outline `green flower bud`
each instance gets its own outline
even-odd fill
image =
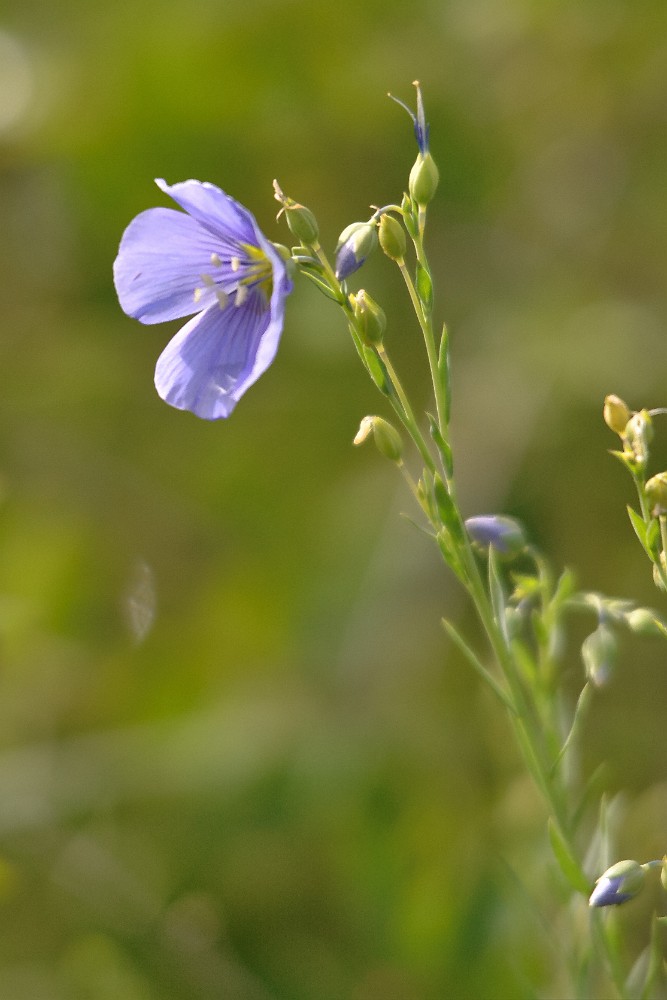
[[[653,438],[653,429],[651,415],[644,409],[634,414],[627,423],[624,434],[626,445],[636,463],[643,465],[647,463],[649,455],[649,445]]]
[[[656,517],[667,514],[667,472],[662,472],[657,474],[647,481],[645,488],[645,493],[650,505],[652,514]]]
[[[603,417],[605,422],[610,429],[622,437],[632,414],[624,401],[614,394],[605,396],[603,411]]]
[[[404,259],[406,250],[406,240],[405,231],[399,221],[392,216],[385,213],[380,218],[378,234],[380,245],[384,253],[391,259],[397,262],[402,263]]]
[[[420,152],[411,170],[409,177],[409,192],[412,199],[421,209],[432,201],[437,189],[439,181],[439,172],[431,154],[427,151],[424,155]]]
[[[360,445],[373,433],[375,444],[382,455],[394,462],[401,462],[403,447],[401,437],[392,425],[379,416],[365,416],[361,422],[359,430],[353,441],[354,445]]]
[[[647,608],[642,607],[634,609],[624,615],[625,622],[632,632],[643,636],[656,636],[665,634],[665,627],[658,617],[656,613]]]
[[[403,213],[403,220],[406,228],[411,237],[417,237],[419,230],[418,221],[416,217],[414,207],[408,195],[404,194],[401,204],[401,208]]]
[[[318,224],[313,213],[306,207],[289,197],[284,195],[277,181],[273,180],[274,196],[282,206],[281,213],[284,212],[289,229],[296,238],[307,247],[317,244],[319,237],[319,231]]]
[[[619,905],[637,896],[643,887],[646,877],[646,869],[635,860],[624,860],[615,864],[605,871],[597,880],[589,901],[590,907],[600,907],[612,905]]]
[[[363,341],[368,346],[381,345],[386,325],[386,316],[383,310],[365,290],[361,289],[356,295],[350,295],[350,302],[353,307],[358,329]]]
[[[581,649],[581,653],[585,668],[587,678],[597,687],[603,687],[607,682],[615,665],[618,651],[616,638],[612,630],[606,624],[600,624],[597,629],[584,640]]]

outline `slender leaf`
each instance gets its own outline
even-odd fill
[[[446,410],[445,415],[446,424],[449,425],[451,408],[451,389],[449,347],[449,335],[446,325],[443,324],[442,332],[439,350],[438,365],[438,373],[441,385],[444,393]]]
[[[498,561],[495,546],[490,545],[488,549],[488,572],[489,590],[494,616],[500,628],[506,644],[508,644],[508,637],[506,621],[506,606],[504,588],[499,574]]]
[[[665,919],[654,915],[651,926],[651,939],[649,947],[649,962],[643,989],[640,1000],[649,1000],[653,992],[653,989],[663,974],[663,952],[661,936],[661,921]]]
[[[441,433],[436,420],[431,414],[427,414],[429,421],[431,436],[440,453],[447,476],[450,477],[453,475],[453,460],[452,449],[444,439]]]
[[[370,374],[374,382],[381,392],[388,396],[393,396],[393,389],[384,365],[375,352],[369,348],[363,347],[363,359]]]
[[[652,558],[652,555],[647,543],[647,527],[644,521],[641,517],[632,507],[628,505],[627,510],[632,526],[640,543],[648,555]]]
[[[460,544],[464,539],[463,529],[460,518],[459,512],[440,476],[436,473],[433,477],[433,493],[440,520],[444,527],[446,527],[456,542]]]
[[[552,766],[552,775],[555,773],[575,737],[578,733],[581,722],[585,716],[591,701],[593,690],[591,684],[587,682],[582,689],[578,698],[571,726],[566,738],[557,757]]]
[[[433,290],[432,281],[429,273],[419,261],[416,265],[416,286],[419,298],[427,314],[431,310],[433,299]]]
[[[516,710],[509,693],[505,691],[473,652],[451,622],[443,618],[442,623],[445,630],[455,644],[478,674],[487,684],[507,709],[516,715]]]
[[[555,821],[550,817],[548,823],[549,837],[554,855],[563,874],[575,890],[587,896],[591,893],[591,887],[582,870],[580,865],[572,855]]]
[[[302,264],[300,271],[304,275],[321,291],[329,298],[338,303],[341,303],[341,295],[332,289],[328,282],[319,275],[311,270],[306,266]]]
[[[436,536],[436,540],[442,554],[446,562],[456,575],[465,585],[467,582],[467,575],[464,567],[460,559],[457,548],[454,544],[450,534],[444,527]]]
[[[652,518],[646,526],[646,549],[653,559],[658,559],[661,548],[661,533],[658,519]]]

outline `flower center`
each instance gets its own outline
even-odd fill
[[[238,287],[236,297],[236,305],[240,306],[245,302],[251,289],[257,287],[263,294],[267,303],[271,299],[273,271],[272,263],[265,253],[258,247],[248,244],[240,244],[245,253],[244,257],[234,257],[231,261],[232,270],[238,275]]]
[[[228,277],[233,274],[236,281],[236,289],[231,289],[229,295],[220,286],[219,281],[209,274],[200,274],[202,284],[194,289],[194,300],[197,305],[207,291],[213,291],[221,309],[226,308],[230,294],[235,291],[234,302],[235,306],[240,307],[246,302],[252,289],[258,288],[264,298],[266,307],[271,298],[273,285],[273,272],[272,263],[263,250],[253,245],[244,243],[238,245],[240,253],[225,259],[216,253],[211,253],[210,260],[215,269],[224,268]]]

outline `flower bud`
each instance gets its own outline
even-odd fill
[[[658,617],[656,613],[647,608],[639,607],[628,612],[624,615],[624,619],[628,627],[633,633],[644,636],[656,636],[665,634],[665,627]]]
[[[600,624],[597,629],[586,638],[582,644],[581,653],[585,668],[586,676],[597,688],[603,687],[608,681],[616,662],[618,649],[616,637],[608,625]]]
[[[652,514],[656,517],[667,514],[667,472],[662,472],[655,475],[645,483],[645,493],[651,509]]]
[[[403,450],[402,441],[397,431],[389,422],[378,416],[365,416],[361,422],[359,430],[353,441],[354,445],[360,445],[373,433],[375,444],[381,454],[392,461],[400,462]]]
[[[624,860],[613,865],[598,878],[589,899],[589,907],[602,907],[612,905],[619,905],[637,896],[643,887],[646,876],[646,869],[634,860]]]
[[[653,437],[653,428],[650,414],[644,409],[634,414],[627,423],[624,434],[626,444],[636,462],[644,466],[648,460],[648,447]]]
[[[375,222],[369,221],[367,222],[357,222],[350,225],[342,232],[339,238],[336,250],[336,276],[339,281],[343,281],[350,275],[360,268],[367,258],[377,245],[377,235]]]
[[[403,220],[406,228],[411,237],[417,237],[419,230],[418,220],[415,215],[414,207],[408,195],[404,194],[402,199],[401,206],[403,214]]]
[[[492,545],[500,555],[511,556],[518,555],[525,547],[526,543],[522,526],[514,518],[498,515],[480,515],[466,519],[465,526],[472,541],[480,547],[486,548]]]
[[[606,396],[604,401],[603,414],[604,421],[610,429],[620,436],[624,434],[626,427],[631,416],[630,410],[621,398],[612,394]]]
[[[277,181],[273,181],[275,199],[283,206],[280,214],[284,213],[288,226],[293,235],[303,244],[308,247],[317,244],[319,237],[319,229],[314,214],[308,208],[289,197],[284,195]]]
[[[380,246],[385,254],[391,259],[402,264],[405,256],[406,246],[406,239],[405,232],[402,225],[392,216],[385,213],[380,218],[378,234]]]
[[[386,316],[383,310],[365,290],[361,289],[356,295],[350,295],[350,301],[353,307],[358,329],[363,341],[368,346],[381,345],[386,325]]]
[[[409,192],[412,199],[421,209],[432,201],[437,189],[439,181],[439,171],[429,151],[424,155],[420,152],[411,170],[409,177]]]

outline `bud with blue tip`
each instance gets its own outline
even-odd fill
[[[613,905],[619,905],[636,897],[643,887],[646,876],[646,867],[633,860],[623,860],[615,864],[605,871],[597,880],[589,899],[589,907],[603,907]]]
[[[418,81],[413,81],[417,91],[417,111],[416,115],[402,100],[389,95],[409,113],[413,121],[415,133],[419,150],[418,156],[411,170],[409,180],[409,192],[411,198],[421,210],[432,201],[439,183],[439,174],[438,169],[429,151],[429,126],[425,119],[425,115],[420,85]]]
[[[344,229],[339,238],[336,250],[336,264],[335,273],[338,280],[343,281],[361,267],[367,258],[376,247],[378,243],[376,222],[372,219],[367,222],[359,222],[353,223]]]
[[[493,546],[500,555],[511,557],[519,554],[527,546],[522,526],[515,519],[500,515],[481,515],[471,517],[465,520],[465,526],[471,540],[480,547],[485,548]]]

